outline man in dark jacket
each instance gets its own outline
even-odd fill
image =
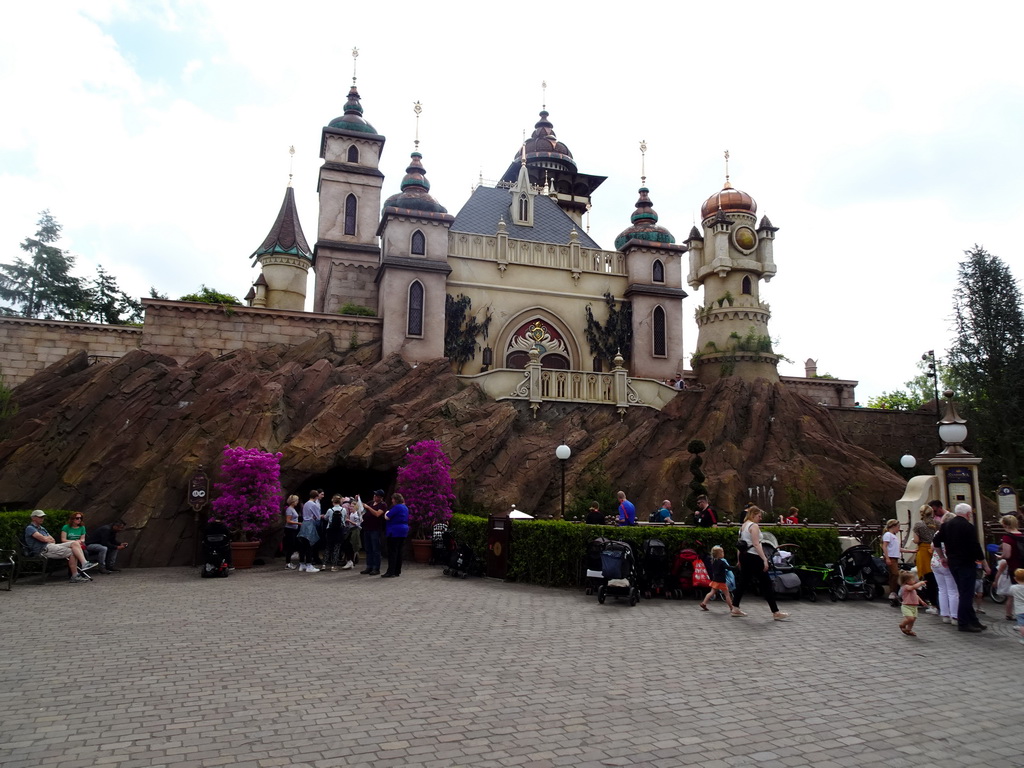
[[[115,565],[118,552],[127,547],[128,543],[118,542],[117,535],[126,528],[125,522],[117,519],[114,523],[98,527],[89,534],[87,549],[89,554],[101,567],[101,573],[108,573],[121,571]]]
[[[958,630],[966,632],[979,632],[985,629],[978,618],[973,605],[977,564],[981,562],[986,573],[990,573],[990,568],[986,560],[977,536],[975,525],[971,521],[973,511],[970,505],[961,502],[953,509],[956,517],[943,524],[933,538],[933,545],[939,553],[942,565],[948,567],[956,584],[959,598],[958,617]]]
[[[702,495],[698,497],[696,502],[698,509],[694,514],[695,520],[695,525],[699,527],[711,527],[717,524],[717,516],[710,504],[706,496]]]

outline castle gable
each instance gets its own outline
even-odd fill
[[[508,234],[511,239],[563,245],[569,241],[571,232],[576,230],[582,247],[600,250],[600,246],[587,234],[579,228],[575,221],[553,201],[544,195],[536,195],[534,202],[534,226],[520,226],[511,221],[509,215],[510,193],[508,189],[479,186],[473,193],[456,216],[450,231],[471,234],[494,235],[500,221],[505,220]]]

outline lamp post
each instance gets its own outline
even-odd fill
[[[925,375],[932,379],[936,415],[937,419],[941,419],[939,396],[937,384],[938,377],[937,362],[935,355],[934,350],[930,350],[922,355],[921,358],[927,365]],[[940,452],[944,445],[940,437]]]
[[[560,519],[564,519],[565,507],[565,466],[567,461],[571,455],[571,449],[564,442],[555,449],[555,457],[559,460],[561,467],[561,506]]]
[[[900,458],[900,463],[903,468],[908,469],[912,469],[916,467],[917,461],[915,457],[908,452]]]
[[[938,434],[943,447],[941,454],[959,454],[972,455],[961,446],[968,434],[966,422],[957,412],[952,398],[954,394],[952,390],[947,390],[943,393],[946,398],[946,408],[945,413],[938,424]]]

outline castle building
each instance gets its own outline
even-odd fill
[[[664,381],[683,371],[683,270],[688,250],[688,285],[704,288],[704,305],[697,310],[698,346],[691,364],[702,384],[728,375],[779,380],[767,326],[770,310],[759,298],[759,285],[776,274],[772,248],[776,229],[765,216],[757,223],[755,201],[729,184],[706,200],[701,211],[703,234],[695,227],[682,245],[658,221],[644,174],[629,225],[616,237],[613,250],[603,250],[583,228],[584,217],[606,177],[581,171],[567,145],[558,139],[546,108],[496,185],[479,184],[454,216],[432,196],[418,139],[398,191],[380,204],[385,181],[379,167],[385,139],[366,119],[354,78],[343,112],[322,129],[317,239],[311,255],[300,227],[290,186],[276,224],[255,256],[264,269],[249,297],[252,307],[299,309],[299,285],[311,263],[315,274],[313,311],[324,314],[371,312],[380,318],[379,337],[384,355],[395,353],[412,362],[454,355],[451,339],[462,333],[461,348],[472,350],[453,361],[461,374],[474,375],[497,369],[522,369],[537,361],[542,369],[600,372],[621,364],[632,377]],[[458,301],[476,326],[448,327],[445,309]]]

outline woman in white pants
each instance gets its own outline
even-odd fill
[[[931,567],[936,579],[938,590],[938,605],[940,614],[944,623],[955,623],[958,612],[959,600],[957,585],[951,574],[950,569],[942,564],[940,556],[944,553],[940,552],[941,547],[936,547],[932,554]],[[951,512],[947,512],[942,518],[940,523],[944,523],[956,516]]]

